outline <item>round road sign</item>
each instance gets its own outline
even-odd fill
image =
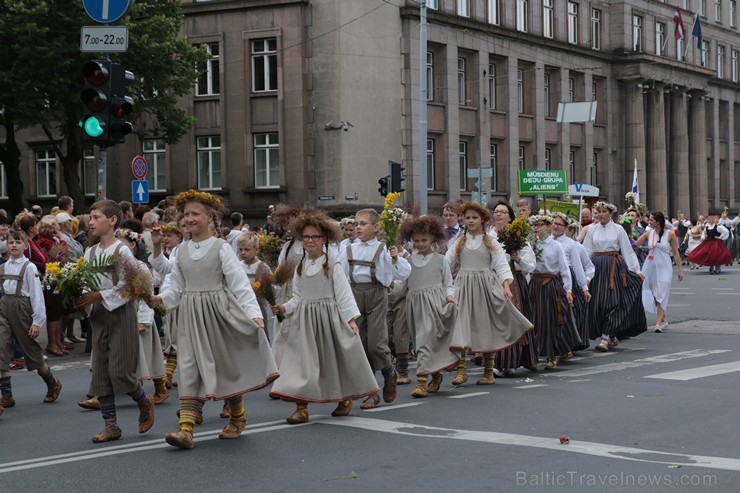
[[[141,156],[137,156],[133,158],[131,166],[132,166],[132,170],[133,174],[136,178],[140,180],[145,178],[147,174],[148,170],[148,166],[146,160]]]

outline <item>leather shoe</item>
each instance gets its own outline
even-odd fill
[[[55,384],[56,384],[54,388],[48,390],[46,395],[43,400],[44,403],[51,403],[57,400],[62,388],[62,382],[55,378]]]
[[[242,419],[236,420],[231,419],[227,425],[224,428],[218,435],[219,439],[234,439],[238,438],[247,425],[247,420],[244,418],[240,418]],[[306,422],[308,419],[307,412],[306,414]]]
[[[394,369],[391,376],[385,378],[383,390],[383,398],[384,402],[389,403],[393,402],[397,396],[397,390],[398,374]]]
[[[165,435],[165,441],[170,445],[183,449],[193,449],[195,444],[194,443],[192,433],[182,430],[176,432],[170,432]]]
[[[139,406],[140,415],[139,416],[139,433],[141,434],[145,433],[150,430],[154,423],[154,403],[150,397],[148,397],[149,405]]]
[[[122,434],[122,430],[116,425],[110,425],[105,427],[102,431],[92,437],[92,443],[102,443],[117,440],[121,438]]]

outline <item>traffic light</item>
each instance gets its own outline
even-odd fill
[[[402,164],[397,162],[389,161],[389,164],[391,172],[391,177],[390,190],[393,192],[404,192],[405,190],[403,183],[405,181],[405,177],[403,176],[403,172],[405,169]]]
[[[83,114],[79,124],[82,129],[83,141],[108,142],[108,111],[110,84],[111,62],[107,60],[95,60],[84,63],[82,71],[85,79],[84,88],[80,95],[80,99],[84,105]]]
[[[133,126],[130,122],[126,121],[126,117],[132,112],[134,100],[130,97],[125,95],[126,91],[126,84],[131,82],[134,78],[133,72],[127,71],[119,64],[114,63],[111,65],[110,88],[110,94],[111,98],[109,106],[109,128],[107,145],[111,146],[117,144],[125,142],[125,136],[133,131]]]
[[[380,195],[384,197],[388,195],[389,189],[389,176],[384,176],[378,180],[379,186],[378,191]]]

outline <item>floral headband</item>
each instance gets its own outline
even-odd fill
[[[564,223],[565,226],[568,226],[572,221],[567,215],[561,212],[551,212],[550,214],[554,223],[554,219],[561,219]]]
[[[222,201],[221,197],[205,192],[198,191],[193,189],[188,190],[178,194],[175,199],[176,206],[179,211],[183,211],[185,206],[189,202],[198,202],[219,211],[222,206]]]
[[[142,235],[129,229],[125,228],[120,229],[116,230],[115,235],[116,238],[123,238],[134,243],[137,243],[143,240]]]
[[[550,225],[553,223],[553,217],[550,215],[532,215],[529,219],[529,223],[532,225],[542,222],[547,224]]]
[[[177,226],[175,225],[163,225],[159,227],[161,228],[160,229],[163,234],[179,234],[179,230]]]
[[[605,201],[599,201],[594,204],[593,208],[596,209],[606,209],[613,213],[617,211],[617,207],[613,204]]]
[[[472,210],[478,213],[482,218],[482,222],[485,223],[489,221],[491,216],[489,211],[486,207],[474,202],[468,202],[460,205],[460,212],[463,216],[467,210]]]

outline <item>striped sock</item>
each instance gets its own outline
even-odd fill
[[[99,396],[98,398],[102,415],[105,422],[106,426],[115,426],[117,422],[115,403],[114,396],[109,394],[108,396]]]
[[[198,399],[197,402],[197,410],[198,414],[203,415],[203,407],[205,403],[205,399]]]
[[[138,405],[140,407],[147,407],[151,404],[149,398],[144,391],[143,387],[137,383],[137,389],[129,394],[132,398]]]
[[[0,392],[3,396],[7,396],[12,397],[11,376],[5,377],[0,377]]]
[[[179,429],[182,431],[186,431],[192,434],[196,418],[199,412],[202,414],[202,406],[197,399],[180,399],[180,410]]]
[[[167,356],[165,367],[165,375],[171,379],[177,366],[177,354],[171,354]]]
[[[487,353],[485,354],[484,355],[484,371],[487,372],[492,372],[494,367],[494,362],[495,354],[493,353]]]
[[[229,407],[230,415],[230,419],[233,421],[237,421],[243,419],[245,414],[244,402],[242,394],[237,396],[226,399],[226,401]]]
[[[49,367],[47,374],[42,374],[39,370],[39,374],[46,384],[49,389],[51,389],[55,388],[56,382],[54,377]]]

